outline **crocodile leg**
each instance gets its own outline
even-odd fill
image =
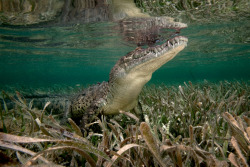
[[[134,113],[139,117],[140,121],[143,121],[144,119],[144,117],[141,103],[138,101],[138,103],[134,109],[132,109],[133,114]]]
[[[80,127],[82,130],[86,130],[89,128],[87,127],[86,126],[86,125],[94,121],[98,115],[99,115],[97,111],[98,111],[98,107],[96,106],[91,105],[91,106],[88,107],[85,111],[84,113],[83,111],[82,119],[80,121]]]

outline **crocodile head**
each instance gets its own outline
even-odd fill
[[[136,107],[138,101],[138,97],[144,85],[150,80],[153,73],[163,65],[172,59],[181,51],[186,47],[188,40],[186,37],[181,36],[177,36],[168,40],[164,43],[153,47],[149,47],[145,49],[138,48],[124,56],[118,61],[111,71],[110,76],[109,82],[109,86],[110,92],[108,96],[108,100],[103,110],[104,114],[114,114],[119,113],[120,110],[128,111]]]

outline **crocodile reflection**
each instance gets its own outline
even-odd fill
[[[111,21],[118,24],[112,29],[119,29],[120,32],[124,40],[138,46],[143,46],[145,45],[152,46],[157,42],[161,41],[166,38],[169,38],[175,34],[175,32],[165,32],[163,37],[159,35],[162,28],[171,28],[168,24],[174,22],[171,18],[165,17],[159,18],[151,17],[147,14],[141,12],[139,8],[137,8],[132,0],[114,0],[111,2],[100,0],[67,0],[63,1],[53,0],[50,3],[46,1],[33,1],[26,1],[22,3],[19,2],[3,1],[1,10],[3,17],[4,15],[7,19],[10,13],[15,16],[15,19],[10,19],[6,24],[18,25],[24,28],[29,27],[36,28],[45,27],[64,26],[90,23],[97,22],[107,22]],[[49,37],[44,37],[39,40],[39,37],[35,38],[25,36],[7,35],[1,35],[0,38],[8,41],[33,43],[35,45],[49,47],[60,47],[60,45],[67,46],[71,44],[65,44],[62,42],[54,44]],[[35,6],[32,11],[27,11],[32,2]],[[39,20],[41,16],[39,17],[35,15],[45,15],[41,13],[46,13],[46,18]],[[158,24],[159,21],[163,21],[167,24]],[[14,7],[16,10],[13,11]]]

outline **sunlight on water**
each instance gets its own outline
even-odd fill
[[[74,86],[78,84],[85,85],[94,84],[97,82],[107,81],[109,76],[109,72],[119,58],[125,55],[136,48],[136,44],[126,41],[120,32],[118,23],[103,22],[97,23],[60,27],[58,26],[38,27],[0,27],[0,74],[1,78],[0,85],[0,89],[6,89],[9,87],[21,88],[36,87],[52,87],[55,85],[62,85]],[[181,34],[189,38],[188,46],[174,59],[155,72],[150,83],[157,83],[172,84],[181,83],[189,81],[196,82],[203,81],[204,79],[212,81],[229,80],[243,80],[248,81],[250,78],[250,57],[249,20],[242,20],[240,21],[224,22],[200,24],[190,24],[187,29],[182,30]],[[161,31],[163,37],[166,31]]]

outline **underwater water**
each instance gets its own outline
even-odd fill
[[[119,58],[125,55],[136,48],[136,44],[125,41],[116,23],[114,22],[101,22],[97,23],[79,24],[66,26],[22,27],[0,26],[0,90],[12,90],[61,87],[61,88],[69,86],[76,87],[80,85],[85,86],[99,82],[108,81],[110,71]],[[181,84],[188,81],[195,82],[202,82],[205,80],[215,82],[227,80],[232,81],[249,81],[250,77],[250,22],[247,18],[232,21],[208,23],[194,23],[188,24],[188,28],[182,30],[181,35],[188,37],[189,41],[187,47],[172,60],[155,72],[149,84],[164,84],[168,85]],[[162,34],[167,33],[162,30]]]

